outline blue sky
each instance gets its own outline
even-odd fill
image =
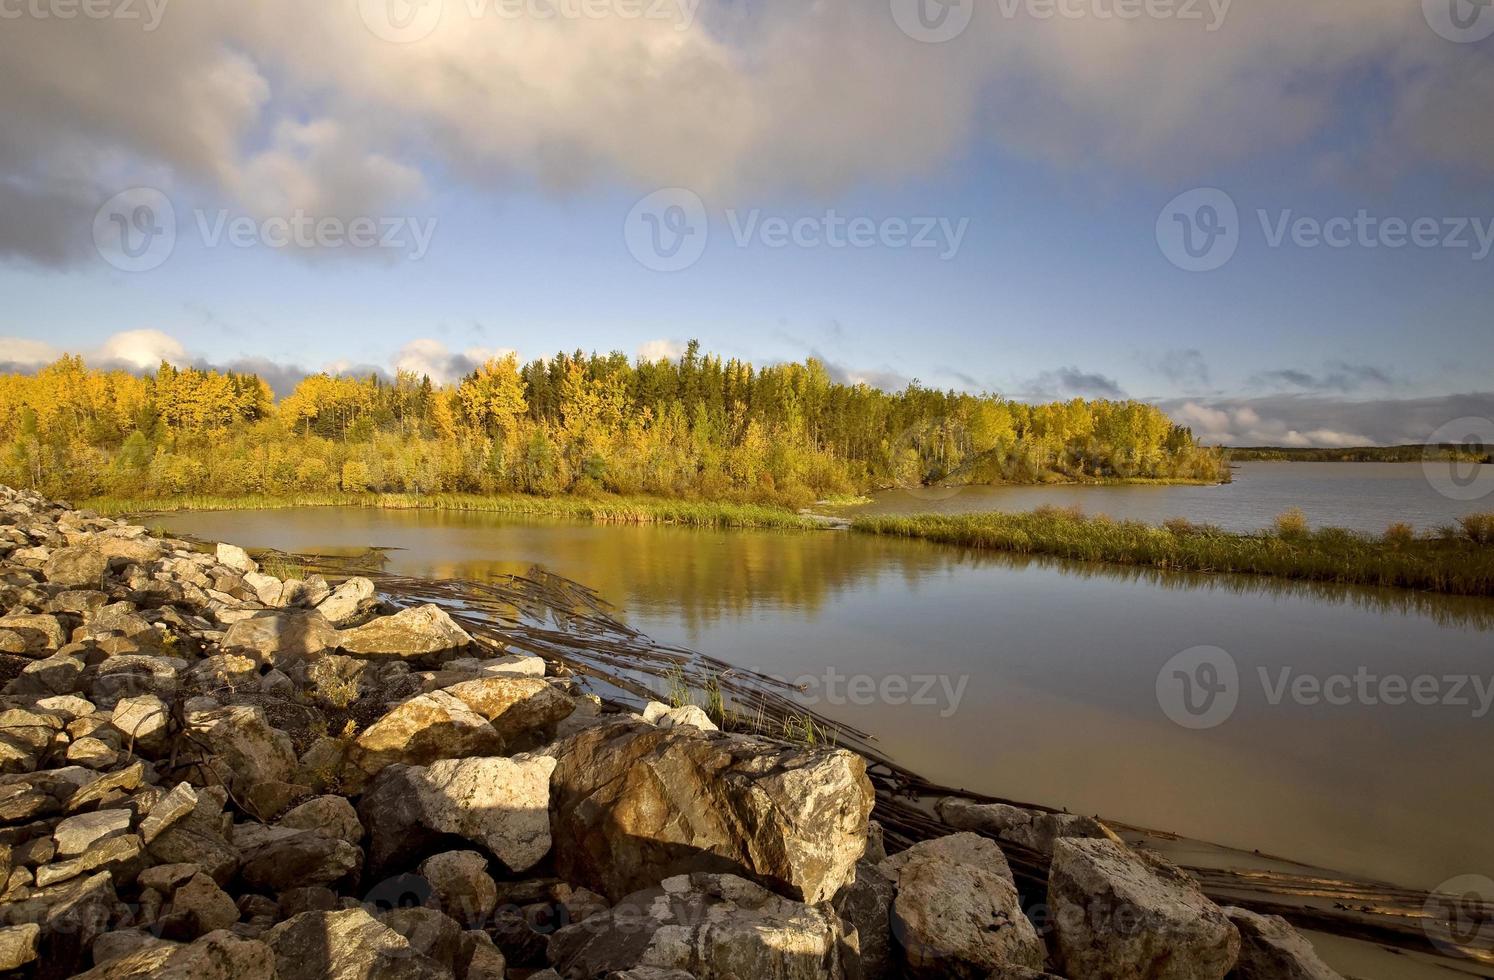
[[[537,356],[568,348],[666,353],[697,337],[707,349],[760,362],[820,356],[845,378],[896,388],[909,380],[1033,399],[1080,395],[1153,399],[1220,441],[1319,444],[1420,439],[1459,412],[1488,405],[1494,258],[1494,138],[1482,130],[1494,89],[1494,41],[1443,37],[1434,8],[1370,0],[1346,10],[1260,2],[1230,9],[1216,31],[1163,19],[1118,23],[1094,0],[1052,23],[1024,17],[1016,0],[960,0],[973,19],[961,35],[934,45],[898,29],[908,4],[703,4],[684,21],[524,17],[476,24],[466,0],[437,0],[429,35],[390,41],[374,30],[386,0],[358,0],[316,14],[276,1],[250,14],[163,5],[155,31],[104,19],[69,26],[35,15],[4,25],[0,74],[0,214],[0,360],[24,370],[64,349],[137,367],[157,358],[260,367],[283,385],[302,372],[416,366],[448,377],[495,349]],[[1208,272],[1179,268],[1171,201],[1197,188],[1182,217],[1203,222],[1199,201],[1235,208]],[[169,201],[175,243],[136,272],[109,229]],[[391,247],[350,247],[327,235],[272,248],[266,230],[300,216],[344,231],[360,218],[389,233]],[[659,271],[649,225],[686,218],[685,259],[708,223],[709,245],[680,271]],[[871,230],[865,248],[824,246],[830,210]],[[248,228],[243,247],[212,237],[219,216]],[[774,217],[804,228],[800,241],[770,247]],[[933,248],[909,248],[900,226],[926,229]],[[1343,248],[1313,244],[1334,218]],[[1386,247],[1399,238],[1422,218],[1423,242]],[[276,12],[302,30],[288,39]]]

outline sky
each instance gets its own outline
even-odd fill
[[[1470,419],[1493,428],[1494,171],[1494,4],[1461,0],[291,0],[0,0],[0,366],[29,371],[65,352],[142,371],[164,360],[260,370],[283,395],[306,372],[415,369],[447,382],[503,350],[528,358],[574,349],[673,357],[694,337],[708,350],[761,363],[820,357],[838,378],[897,389],[911,382],[1033,400],[1084,396],[1154,400],[1206,439],[1226,444],[1355,445],[1466,437]]]

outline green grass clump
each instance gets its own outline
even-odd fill
[[[1464,518],[1463,533],[1407,539],[1404,530],[1392,529],[1389,540],[1336,528],[1312,530],[1294,514],[1283,515],[1275,532],[1240,534],[1174,520],[1162,528],[1139,522],[1089,518],[1072,511],[1047,508],[1027,514],[997,513],[856,518],[851,525],[856,532],[921,539],[976,548],[1094,562],[1107,562],[1186,571],[1257,574],[1342,584],[1406,588],[1461,595],[1494,596],[1494,516]]]

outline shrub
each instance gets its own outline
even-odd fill
[[[1460,519],[1459,523],[1465,536],[1476,544],[1486,545],[1494,542],[1494,512],[1488,513],[1472,514]]]
[[[1306,515],[1300,508],[1292,507],[1277,516],[1275,520],[1275,527],[1278,534],[1285,538],[1297,538],[1305,536],[1308,532],[1309,526]]]
[[[1198,533],[1198,528],[1194,523],[1184,517],[1172,517],[1163,522],[1163,526],[1176,536],[1185,537]]]
[[[1403,522],[1395,522],[1388,527],[1383,537],[1384,543],[1398,551],[1415,543],[1415,532],[1412,526]]]

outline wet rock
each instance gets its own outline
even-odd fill
[[[488,864],[486,858],[474,851],[452,851],[433,856],[422,863],[417,871],[431,884],[433,893],[428,905],[445,913],[459,922],[475,927],[482,925],[492,913],[497,903],[497,886],[488,873]]]
[[[701,980],[725,980],[737,977],[772,977],[787,980],[851,977],[860,976],[856,947],[839,917],[826,905],[805,905],[785,899],[750,881],[729,875],[695,874],[667,879],[657,887],[628,896],[615,908],[584,923],[563,928],[549,941],[549,961],[562,976],[602,976],[633,969],[682,970]]]
[[[365,577],[353,577],[342,583],[328,596],[320,601],[315,607],[332,625],[342,627],[357,614],[362,604],[374,596],[375,590],[373,583]]]
[[[1054,953],[1060,972],[1072,978],[1142,976],[1162,980],[1219,980],[1233,968],[1240,949],[1240,934],[1217,906],[1205,897],[1195,881],[1167,863],[1110,840],[1061,839],[1056,842],[1049,884],[1049,906],[1053,921]]]
[[[374,874],[384,874],[399,857],[419,854],[438,835],[452,835],[479,845],[512,872],[526,872],[544,858],[551,848],[550,787],[556,760],[543,756],[519,756],[512,758],[491,758],[437,761],[428,767],[395,765],[382,770],[360,802],[358,812],[370,835],[369,863]]]
[[[669,876],[692,871],[729,871],[753,878],[788,896],[810,902],[826,901],[853,878],[855,863],[862,856],[873,795],[862,758],[850,752],[794,749],[756,739],[703,733],[688,727],[665,730],[627,721],[589,729],[558,746],[559,763],[552,779],[556,870],[567,880],[587,885],[614,899]]]
[[[1063,813],[1053,813],[1000,804],[978,804],[952,797],[939,800],[936,810],[943,822],[957,830],[979,832],[995,836],[1001,841],[1015,844],[1051,858],[1054,842],[1062,838],[1116,839],[1099,821],[1086,816]]]
[[[280,923],[265,934],[264,940],[274,952],[278,980],[373,980],[449,980],[451,973],[429,958],[418,953],[402,935],[375,919],[361,908],[337,912],[307,912]]]
[[[415,658],[466,647],[472,643],[472,638],[439,607],[427,604],[373,620],[366,624],[341,632],[338,644],[347,653],[363,656]]]
[[[920,843],[883,862],[878,869],[895,884],[890,928],[910,977],[957,977],[983,980],[1000,967],[1042,968],[1046,955],[1042,941],[1022,911],[1017,889],[1005,857],[995,843],[976,834],[966,833]]]
[[[1237,907],[1226,907],[1223,911],[1239,932],[1241,940],[1240,954],[1231,977],[1235,980],[1343,980],[1342,976],[1324,963],[1308,940],[1281,917],[1261,915]]]

